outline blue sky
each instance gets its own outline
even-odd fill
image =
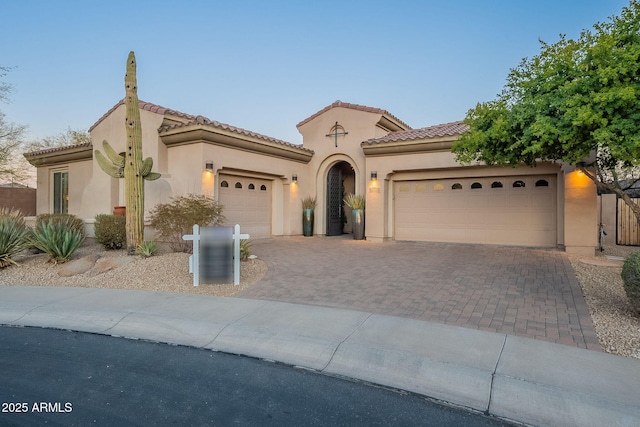
[[[571,37],[620,12],[629,0],[542,0],[306,1],[134,1],[3,0],[0,6],[0,66],[15,67],[4,79],[14,86],[10,104],[0,104],[7,120],[29,126],[29,139],[35,139],[72,129],[87,129],[124,95],[123,79],[128,51],[135,51],[138,64],[138,98],[176,110],[208,118],[295,143],[303,142],[295,124],[337,100],[382,108],[415,128],[464,119],[465,113],[478,102],[493,99],[501,91],[510,68],[539,52],[538,39],[554,43],[561,33]]]

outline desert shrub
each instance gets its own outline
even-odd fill
[[[51,219],[39,222],[32,231],[31,244],[40,250],[46,253],[50,256],[50,261],[57,263],[68,261],[72,255],[84,240],[84,234],[80,232],[77,228],[73,218],[61,218],[59,219]]]
[[[36,227],[40,224],[45,222],[52,221],[55,223],[64,222],[71,228],[78,231],[85,238],[84,224],[83,220],[74,216],[74,215],[62,213],[54,213],[52,214],[41,214],[36,217]]]
[[[124,216],[120,216],[107,214],[100,214],[95,216],[94,231],[96,241],[108,250],[120,249],[126,246],[126,219]]]
[[[640,312],[640,252],[636,252],[629,255],[624,262],[621,275],[623,280],[623,285],[629,301],[636,311]]]
[[[145,258],[147,258],[156,254],[158,250],[157,242],[153,241],[143,241],[143,243],[139,245],[136,249],[136,254],[141,256]]]
[[[240,242],[240,260],[242,261],[246,261],[251,254],[251,246],[252,244],[250,240],[246,239],[241,239]]]
[[[13,256],[30,246],[29,238],[30,232],[24,221],[24,218],[19,210],[0,208],[0,269],[16,263],[12,259]]]
[[[192,227],[197,223],[200,227],[221,225],[225,219],[222,213],[223,207],[210,196],[190,194],[186,196],[173,197],[169,203],[155,205],[149,216],[151,225],[163,240],[169,244],[172,250],[182,252],[191,253],[193,243],[182,239],[183,235],[192,233]]]

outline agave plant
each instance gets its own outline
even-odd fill
[[[241,239],[240,242],[240,260],[242,261],[246,261],[251,254],[251,249],[252,243],[250,240],[246,239]]]
[[[33,229],[31,239],[31,245],[50,255],[50,261],[56,263],[60,263],[68,261],[72,255],[82,243],[85,240],[83,234],[77,229],[73,227],[73,220],[69,218],[67,219],[58,221],[50,220],[42,222]]]
[[[136,250],[136,254],[141,256],[145,258],[147,258],[156,254],[158,250],[157,242],[153,241],[143,241],[143,243],[138,246]]]
[[[29,241],[29,229],[26,225],[23,217],[20,211],[16,210],[12,210],[5,208],[0,208],[0,269],[16,264],[12,257],[23,250],[30,246]]]
[[[344,199],[344,203],[350,208],[354,210],[364,210],[365,208],[365,197],[362,195],[357,195],[350,193]]]

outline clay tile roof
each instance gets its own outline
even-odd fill
[[[370,145],[391,142],[416,140],[460,135],[468,130],[470,128],[461,121],[454,122],[427,127],[419,129],[414,129],[403,131],[398,131],[392,132],[385,136],[378,138],[370,139],[361,143]]]
[[[75,149],[79,149],[88,148],[92,147],[92,143],[87,143],[77,144],[58,147],[53,147],[39,150],[26,153],[24,155],[29,157],[52,153],[65,151]]]
[[[187,119],[193,119],[195,116],[184,113],[166,108],[155,104],[139,100],[139,107],[140,109],[164,115],[165,114],[173,115]],[[89,128],[89,133],[98,125],[108,116],[120,106],[124,104],[125,99],[122,99],[104,114]]]
[[[188,121],[189,122],[166,125],[159,128],[159,132],[161,132],[188,126],[193,125],[205,125],[214,127],[223,130],[258,139],[286,146],[305,151],[313,154],[313,150],[308,149],[301,146],[261,134],[223,123],[217,121],[213,121],[203,116],[199,115]]]
[[[297,128],[303,125],[329,110],[333,108],[339,107],[374,113],[384,115],[391,118],[399,123],[404,127],[411,130],[411,127],[387,111],[379,108],[369,107],[357,104],[347,103],[338,100],[333,103],[305,119],[296,125]]]

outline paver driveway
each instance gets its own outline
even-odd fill
[[[285,237],[253,241],[252,251],[270,266],[267,275],[256,285],[239,293],[238,297],[270,300],[351,309],[436,322],[532,338],[595,350],[600,348],[579,284],[564,251],[499,246],[417,242],[398,242],[376,243],[352,240],[350,236],[330,237]]]

